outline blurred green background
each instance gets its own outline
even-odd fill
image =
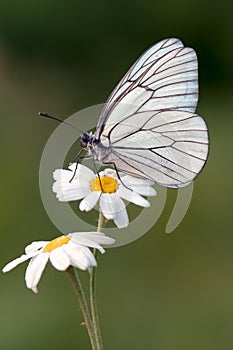
[[[106,349],[154,349],[225,350],[233,348],[233,246],[232,223],[232,115],[233,9],[232,2],[225,0],[217,2],[200,0],[192,2],[180,1],[95,1],[13,1],[1,1],[0,26],[0,110],[1,126],[0,131],[1,155],[1,266],[21,254],[26,244],[34,240],[53,238],[59,234],[48,218],[40,198],[38,182],[38,171],[41,154],[48,138],[58,124],[35,117],[38,111],[46,111],[63,119],[82,108],[104,102],[115,85],[134,61],[147,47],[165,37],[178,37],[188,46],[194,47],[198,54],[200,70],[200,99],[198,110],[209,126],[211,142],[211,151],[206,168],[195,183],[192,201],[188,212],[180,226],[168,236],[164,231],[175,200],[175,191],[169,190],[166,207],[158,222],[150,232],[137,241],[124,247],[109,250],[100,260],[98,274],[98,301],[104,341]],[[7,274],[1,275],[0,302],[0,348],[6,350],[90,349],[86,332],[80,325],[82,318],[72,288],[65,274],[48,267],[41,281],[39,294],[35,295],[25,287],[24,276],[25,264]],[[87,282],[87,273],[81,273],[81,277]]]

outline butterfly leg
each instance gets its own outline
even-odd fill
[[[73,174],[70,180],[69,181],[70,184],[74,178],[76,174],[79,162],[79,160],[85,158],[85,156],[83,157],[80,156],[83,151],[83,149],[81,149],[76,157],[73,162],[74,164],[76,161],[76,166]]]
[[[97,175],[100,183],[101,191],[104,192],[104,191],[101,180],[100,176],[96,167],[96,164],[94,158],[92,158],[93,162],[93,165],[95,172]]]
[[[123,186],[131,191],[133,190],[131,189],[123,183],[123,182],[120,176],[117,168],[115,163],[113,162],[103,162],[104,165],[111,165],[113,166],[115,171],[116,171],[117,177]]]

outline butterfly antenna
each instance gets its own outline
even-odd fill
[[[81,130],[76,126],[68,122],[62,120],[56,117],[52,116],[45,112],[39,112],[38,115],[43,117],[55,120],[61,122],[59,123],[63,123],[73,128],[74,128],[80,132],[83,133],[83,131]]]

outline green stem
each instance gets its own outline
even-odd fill
[[[96,350],[96,344],[92,321],[91,320],[90,315],[85,297],[80,280],[76,271],[73,267],[70,266],[66,271],[69,277],[70,278],[76,293],[80,306],[84,319],[85,323],[92,347],[92,350]]]
[[[96,294],[96,269],[97,268],[93,267],[90,276],[90,297],[91,311],[94,329],[96,339],[97,349],[98,350],[103,350],[103,344],[101,334],[99,321],[97,309]],[[101,211],[99,214],[99,219],[98,223],[97,232],[101,232],[104,225],[104,217]],[[98,251],[99,250],[95,249],[94,249],[93,253],[97,261]]]

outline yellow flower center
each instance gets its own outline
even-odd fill
[[[116,192],[117,188],[118,188],[118,184],[117,180],[109,176],[105,176],[97,177],[89,183],[92,191],[100,191],[104,193],[112,193]]]
[[[60,247],[68,243],[70,239],[70,237],[63,235],[64,236],[60,236],[55,239],[51,241],[44,247],[43,252],[50,252],[55,249]]]

